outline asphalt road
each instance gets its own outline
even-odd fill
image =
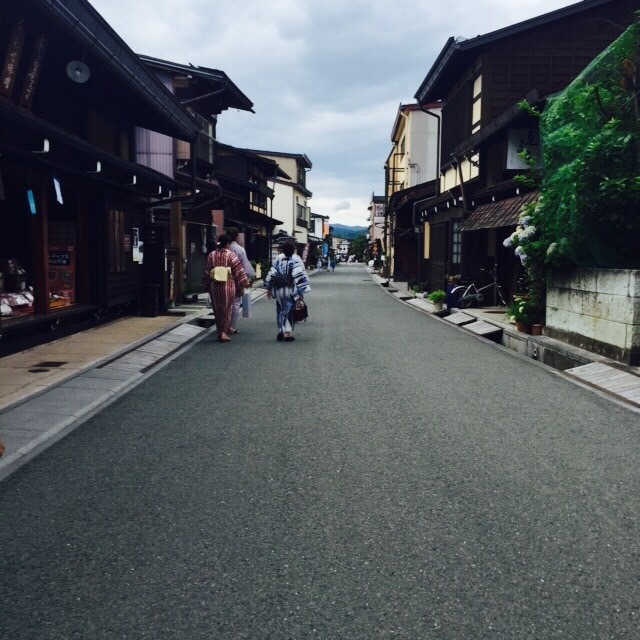
[[[309,321],[297,327],[295,343],[277,343],[274,304],[265,299],[254,306],[255,318],[240,323],[241,333],[226,345],[208,337],[0,484],[0,637],[11,640],[84,639],[360,639],[640,639],[640,422],[638,415],[529,362],[397,302],[372,282],[361,267],[342,266],[312,278]]]

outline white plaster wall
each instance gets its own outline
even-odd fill
[[[569,272],[552,276],[547,291],[547,310],[546,323],[549,327],[584,336],[588,338],[624,349],[629,349],[640,346],[640,270],[588,269],[576,269]]]
[[[273,213],[273,217],[284,222],[276,228],[276,232],[280,230],[286,231],[289,235],[293,235],[295,229],[294,210],[293,202],[294,194],[294,190],[292,186],[284,185],[276,182],[274,186]]]

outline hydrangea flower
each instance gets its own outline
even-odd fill
[[[531,216],[524,216],[519,219],[518,224],[526,228],[530,225],[531,221]]]
[[[557,243],[555,242],[554,242],[549,245],[549,246],[546,253],[547,253],[547,256],[551,256],[555,251],[557,247]]]

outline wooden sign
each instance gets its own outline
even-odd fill
[[[23,83],[22,92],[19,103],[22,107],[30,108],[36,88],[38,80],[44,60],[44,57],[47,45],[47,41],[45,36],[42,34],[36,39],[28,71]]]
[[[0,79],[0,93],[10,97],[16,78],[17,73],[25,38],[25,33],[24,20],[19,20],[14,26],[12,30],[2,72]]]

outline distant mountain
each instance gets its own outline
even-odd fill
[[[331,224],[330,222],[330,226],[333,227],[333,235],[336,237],[352,240],[358,236],[368,233],[368,227],[360,226],[349,226],[338,224]]]

